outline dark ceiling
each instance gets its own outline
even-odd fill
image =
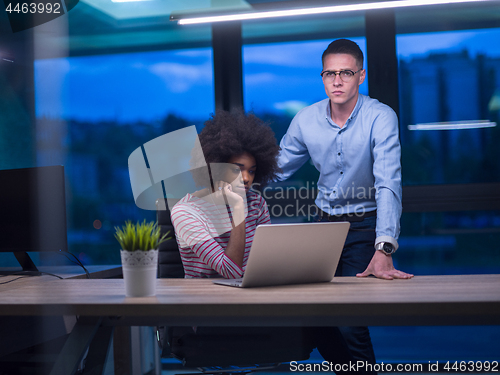
[[[270,10],[332,5],[349,3],[370,2],[375,0],[338,1],[326,0],[160,0],[118,2],[121,0],[81,0],[66,16],[35,28],[34,33],[45,49],[38,52],[38,58],[51,57],[59,55],[81,55],[117,52],[210,46],[211,40],[211,25],[201,25],[181,26],[169,20],[171,14],[227,12],[236,12],[258,10]],[[354,37],[364,35],[364,12],[359,11],[332,15],[314,16],[300,16],[260,21],[247,21],[242,23],[242,34],[245,43],[343,37],[348,36]],[[484,1],[480,3],[456,5],[416,7],[395,10],[397,33],[406,33],[492,27],[500,27],[500,1]]]

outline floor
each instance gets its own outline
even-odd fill
[[[478,366],[477,361],[484,363],[500,362],[500,326],[486,326],[444,327],[370,327],[371,334],[379,368],[379,374],[388,373],[403,373],[396,371],[397,364],[403,364],[407,371],[402,371],[406,374],[420,374],[453,373],[452,365],[459,366],[463,362],[474,361],[474,366]],[[162,359],[162,375],[196,373],[193,369],[183,369],[180,363],[173,359]],[[322,357],[314,350],[310,359],[300,363],[304,364],[303,371],[310,375],[328,372],[331,371],[321,371]],[[262,375],[275,375],[281,373],[299,372],[297,367],[291,368],[290,364],[282,364],[275,370],[258,372]],[[445,370],[442,366],[448,362],[450,370]],[[436,372],[436,362],[441,363],[441,367]],[[500,373],[500,363],[496,371]],[[480,371],[470,371],[469,375]],[[476,370],[479,367],[471,367]]]

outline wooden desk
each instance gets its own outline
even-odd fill
[[[500,325],[500,275],[467,275],[463,276],[422,276],[409,280],[384,280],[352,277],[336,278],[330,283],[245,289],[215,285],[208,279],[161,279],[157,281],[157,296],[144,298],[125,298],[122,279],[93,280],[81,279],[52,280],[8,290],[4,288],[0,290],[0,315],[39,316],[78,315],[80,319],[73,329],[50,374],[74,374],[79,363],[90,344],[90,351],[98,353],[96,363],[100,367],[105,360],[114,326],[201,325],[257,326],[376,325]]]
[[[57,280],[57,276],[67,279],[85,279],[88,277],[81,266],[71,266],[43,266],[39,267],[40,272],[42,272],[42,276],[28,276],[20,274],[4,275],[0,277],[0,291],[6,291],[30,286],[30,285]],[[92,279],[104,279],[121,277],[122,273],[121,266],[115,265],[106,265],[104,266],[88,266],[86,267]],[[15,268],[0,268],[0,271],[15,271]]]
[[[279,326],[302,325],[500,325],[500,275],[464,275],[460,276],[422,276],[409,280],[385,280],[353,277],[335,278],[331,283],[244,289],[214,285],[208,279],[158,279],[156,297],[125,298],[123,280],[117,279],[99,280],[57,280],[26,286],[19,290],[4,290],[0,292],[0,315],[75,315],[91,317],[114,317],[107,320],[107,324],[142,325],[229,325],[233,326],[272,325]]]
[[[60,344],[49,344],[54,340],[65,337],[74,328],[76,321],[76,316],[48,315],[34,315],[16,314],[7,307],[0,307],[2,314],[0,329],[0,336],[4,339],[0,343],[0,356],[2,360],[0,367],[3,371],[10,364],[20,360],[19,354],[11,355],[15,353],[24,353],[29,360],[38,356],[40,359],[39,366],[47,365],[42,358],[42,353],[51,352]],[[30,276],[14,274],[0,277],[0,295],[5,291],[19,296],[24,294],[24,288],[60,280],[58,276],[67,279],[86,279],[87,275],[81,267],[68,265],[62,266],[40,266],[39,271],[48,273],[40,276]],[[122,272],[121,266],[86,266],[91,278],[113,278],[120,277]],[[2,271],[17,271],[19,268],[1,268]],[[32,354],[26,354],[29,347]],[[53,358],[49,354],[46,358]]]

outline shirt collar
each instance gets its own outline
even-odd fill
[[[348,119],[352,119],[357,116],[358,113],[360,109],[365,98],[364,99],[364,95],[360,94],[358,94],[358,97],[356,105]]]
[[[365,99],[364,95],[360,94],[358,94],[357,102],[355,106],[348,119],[348,121],[353,119],[358,114],[363,102]],[[331,123],[331,112],[330,99],[326,100],[326,117]]]

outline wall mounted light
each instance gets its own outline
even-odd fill
[[[408,130],[451,130],[470,129],[485,128],[496,127],[497,124],[488,120],[477,120],[475,121],[464,121],[444,122],[426,123],[422,124],[408,125]]]
[[[110,0],[114,3],[118,3],[131,2],[138,2],[149,1],[153,1],[151,0]]]

